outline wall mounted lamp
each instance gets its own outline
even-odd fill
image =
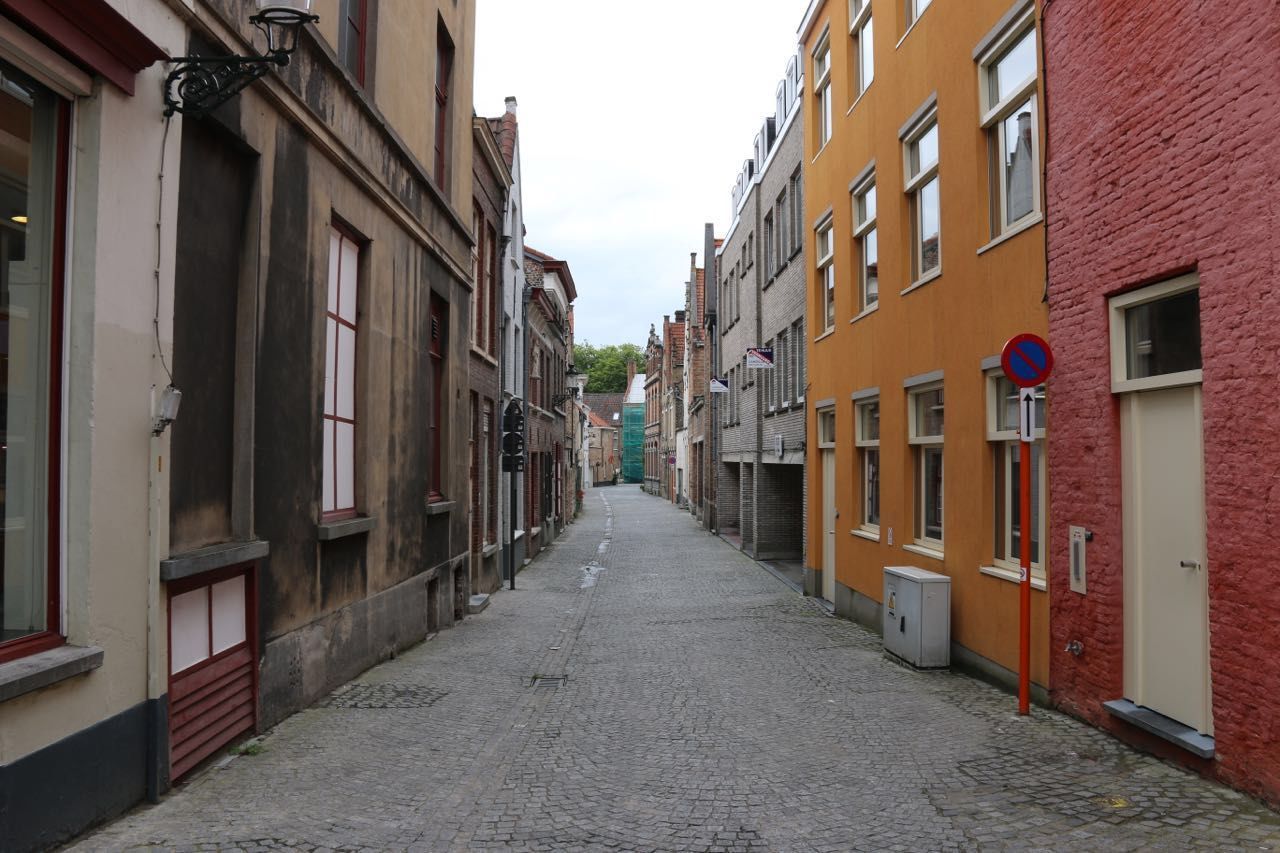
[[[170,383],[163,391],[156,407],[157,411],[153,420],[153,434],[157,436],[161,435],[169,425],[176,421],[182,397],[182,392]]]
[[[267,53],[261,56],[177,57],[172,60],[175,66],[166,79],[164,115],[170,116],[177,112],[189,115],[202,115],[222,104],[269,71],[272,66],[283,67],[289,64],[291,54],[296,50],[300,31],[305,24],[320,20],[310,12],[311,0],[256,0],[259,12],[248,19],[267,37]]]

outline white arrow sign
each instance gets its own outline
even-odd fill
[[[1020,440],[1029,443],[1033,443],[1035,439],[1034,435],[1036,427],[1035,420],[1035,408],[1036,396],[1034,388],[1024,387],[1019,389],[1020,429]]]

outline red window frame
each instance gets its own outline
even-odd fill
[[[356,68],[348,68],[356,78],[358,83],[363,86],[366,82],[366,68],[368,5],[367,0],[344,0],[342,5],[345,10],[341,15],[340,25],[344,27],[343,31],[348,41],[354,40],[357,49]],[[342,58],[344,65],[346,60],[345,54]]]
[[[46,630],[0,644],[0,663],[31,655],[63,645],[66,640],[61,623],[61,541],[60,537],[62,452],[62,388],[63,324],[65,292],[65,258],[67,243],[67,228],[71,102],[61,99],[58,103],[58,124],[56,144],[57,171],[54,180],[54,220],[51,266],[48,437],[48,482],[46,490]]]
[[[488,300],[485,291],[488,279],[486,243],[486,236],[492,229],[487,226],[487,222],[479,205],[476,204],[473,216],[476,243],[473,269],[475,278],[473,296],[474,316],[473,340],[478,349],[487,350],[488,327],[486,321],[488,306]]]
[[[431,409],[428,429],[429,467],[429,478],[428,501],[433,502],[444,501],[442,466],[444,387],[447,338],[447,310],[443,298],[433,291],[430,296],[428,333],[430,337],[428,352]]]
[[[435,89],[436,112],[435,117],[435,150],[434,177],[437,184],[442,190],[446,187],[448,158],[448,116],[454,55],[454,46],[442,19],[438,22],[437,41],[437,55]]]
[[[360,289],[359,270],[357,265],[355,310],[357,321],[353,322],[328,309],[328,295],[326,291],[325,318],[326,326],[331,321],[350,329],[354,335],[355,345],[351,393],[353,404],[352,418],[346,418],[337,414],[339,372],[338,367],[340,353],[339,338],[335,333],[335,345],[333,355],[333,398],[334,412],[322,411],[322,431],[326,422],[334,422],[334,438],[331,448],[331,459],[321,461],[332,465],[333,509],[323,510],[324,498],[322,494],[322,521],[340,520],[357,516],[357,484],[360,476],[358,463],[359,455],[357,451],[359,432],[358,416],[359,404],[359,347],[360,334],[358,323],[360,308],[359,293]],[[338,451],[337,426],[340,422],[352,426],[352,502],[350,506],[338,506],[337,494],[338,484]],[[339,237],[338,268],[330,271],[337,289],[334,301],[340,312],[342,272],[341,266],[343,243],[354,244],[358,261],[363,249],[363,241],[351,230],[336,220],[331,223],[331,231]]]
[[[488,337],[486,349],[490,355],[497,355],[497,301],[498,279],[500,267],[497,232],[495,227],[490,223],[487,230],[487,247],[489,251],[489,264],[487,288],[489,322],[486,329]]]

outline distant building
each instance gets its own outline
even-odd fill
[[[645,477],[645,374],[637,374],[635,362],[628,362],[628,391],[624,398],[622,415],[623,421],[622,443],[623,447],[623,478],[626,483],[643,484]]]

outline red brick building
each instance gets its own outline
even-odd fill
[[[1280,361],[1280,300],[1277,296],[1274,188],[1280,175],[1280,47],[1274,0],[1209,0],[1194,4],[1045,3],[1043,29],[1048,100],[1047,203],[1050,328],[1057,364],[1048,388],[1050,414],[1052,694],[1058,705],[1125,738],[1277,803],[1280,799],[1280,590],[1271,540],[1280,497],[1280,411],[1273,401]]]

